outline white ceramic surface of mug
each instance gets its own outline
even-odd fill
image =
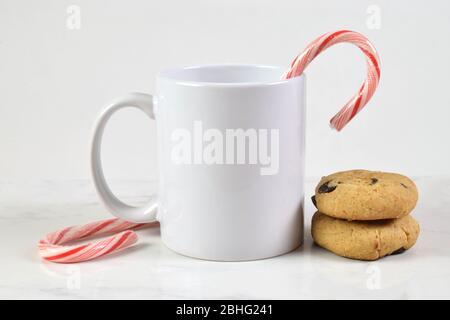
[[[216,65],[190,67],[166,70],[160,73],[157,79],[157,90],[155,96],[134,93],[118,100],[106,108],[96,124],[92,146],[91,162],[94,181],[101,200],[112,214],[129,221],[140,222],[160,221],[162,240],[168,247],[181,254],[202,259],[226,261],[255,260],[279,255],[295,249],[303,242],[305,108],[305,76],[280,81],[285,68],[253,65]],[[100,160],[101,138],[106,122],[115,111],[125,107],[137,107],[156,120],[159,164],[159,192],[143,207],[132,207],[122,202],[112,194],[105,180]]]

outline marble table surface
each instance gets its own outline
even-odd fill
[[[339,299],[433,299],[450,298],[450,176],[437,176],[415,178],[420,192],[420,200],[413,214],[420,222],[422,231],[416,246],[402,255],[393,256],[373,262],[354,261],[336,256],[314,245],[309,232],[311,215],[315,211],[310,201],[306,201],[304,246],[295,251],[279,257],[251,262],[214,262],[198,260],[179,255],[166,248],[160,241],[158,228],[139,230],[140,241],[136,246],[117,254],[87,263],[68,265],[54,264],[41,261],[36,251],[36,243],[45,234],[65,226],[84,223],[110,217],[98,202],[91,181],[80,181],[0,182],[0,265],[0,299]],[[145,201],[147,195],[155,189],[155,183],[143,181],[112,181],[113,190],[123,199],[135,204]],[[313,193],[313,179],[305,184],[307,198]]]

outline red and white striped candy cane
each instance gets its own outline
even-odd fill
[[[146,226],[157,225],[157,222],[142,224],[131,223],[116,218],[90,223],[85,225],[68,227],[49,234],[43,239],[39,241],[38,246],[39,253],[44,260],[59,263],[74,263],[86,261],[117,252],[135,244],[137,240],[137,235],[130,229],[136,229]],[[119,232],[119,233],[97,242],[73,246],[63,246],[63,244],[84,239],[91,237],[109,234]]]
[[[310,62],[322,52],[334,45],[340,43],[351,43],[359,47],[366,57],[367,69],[367,77],[355,96],[350,99],[344,106],[330,121],[332,127],[339,131],[366,105],[373,95],[377,87],[380,77],[380,67],[379,58],[376,50],[367,38],[359,33],[347,30],[341,30],[327,33],[321,36],[308,45],[305,50],[294,59],[284,77],[286,79],[301,75]]]

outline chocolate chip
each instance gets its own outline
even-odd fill
[[[378,181],[378,179],[376,178],[371,178],[371,182],[370,185],[373,185],[377,183]]]
[[[406,251],[406,249],[402,247],[402,248],[399,249],[391,253],[391,255],[396,255],[401,254]]]
[[[400,183],[403,187],[407,189],[408,188],[405,184],[401,183]]]
[[[311,197],[312,202],[317,209],[317,205],[315,195]]]
[[[319,187],[318,192],[321,193],[329,193],[333,191],[338,187],[336,186],[331,186],[327,185],[332,181],[327,181]]]

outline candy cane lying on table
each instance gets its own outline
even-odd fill
[[[351,43],[359,47],[366,57],[367,71],[367,77],[355,96],[350,99],[344,106],[330,121],[332,127],[339,131],[367,104],[373,95],[377,87],[380,77],[380,67],[379,58],[375,48],[365,36],[355,32],[347,30],[339,30],[341,31],[330,32],[321,36],[308,45],[305,50],[294,59],[291,64],[289,69],[283,77],[287,79],[301,75],[310,62],[322,52],[334,45],[340,43]]]
[[[90,223],[85,225],[68,227],[49,234],[43,239],[39,241],[38,246],[39,253],[43,259],[53,262],[60,263],[73,263],[86,261],[117,252],[131,246],[137,242],[137,237],[136,233],[130,230],[150,226],[157,226],[157,222],[138,224],[125,221],[117,218]],[[118,233],[100,241],[86,244],[73,246],[63,246],[63,244],[84,239],[91,237],[109,234]]]

